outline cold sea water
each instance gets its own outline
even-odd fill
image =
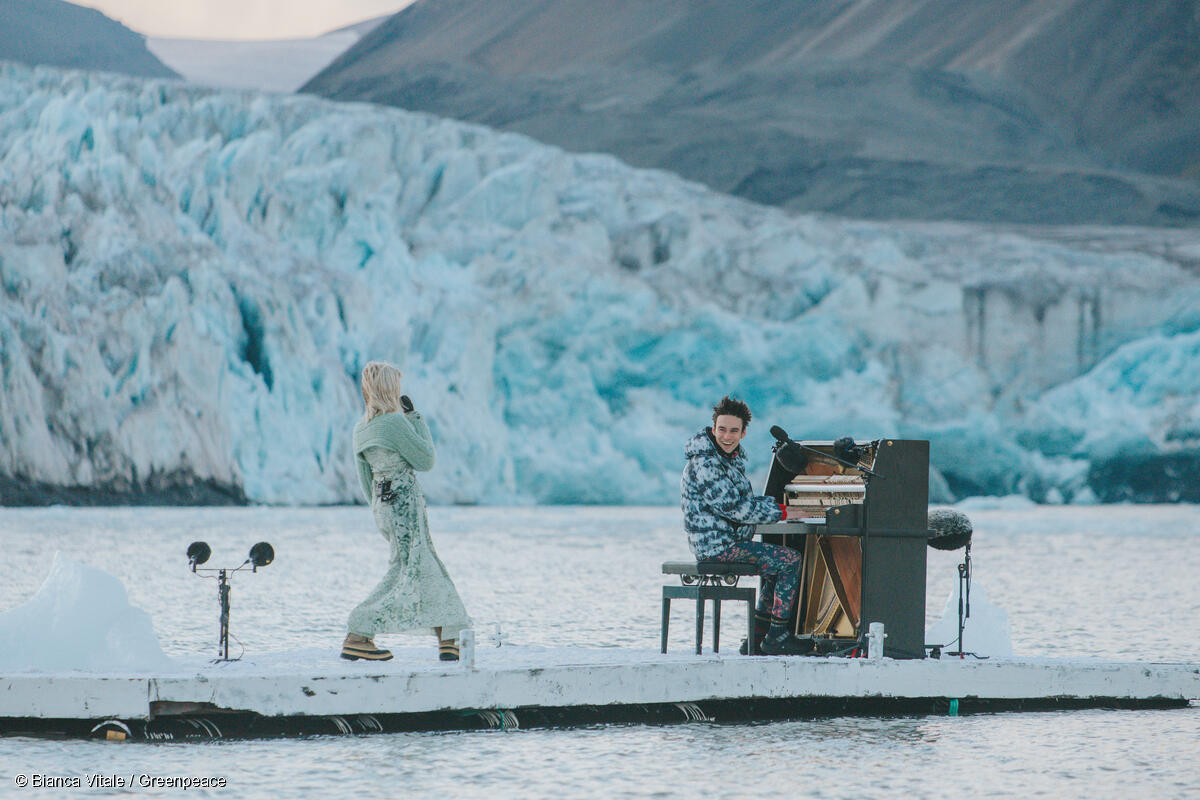
[[[194,743],[67,741],[18,737],[0,738],[0,797],[59,797],[122,793],[95,789],[18,789],[17,774],[64,776],[151,774],[224,776],[226,789],[124,790],[133,795],[247,798],[302,797],[404,798],[781,797],[1007,797],[1200,798],[1200,704],[1188,708],[1162,711],[1087,711],[878,718],[833,718],[751,725],[710,723],[543,730],[394,734]],[[1,509],[0,612],[24,602],[42,583],[56,553],[115,574],[126,584],[131,602],[150,612],[161,645],[169,656],[193,659],[214,655],[218,613],[213,582],[191,575],[184,554],[188,542],[202,538],[213,546],[212,566],[236,565],[255,541],[266,540],[276,547],[276,563],[255,574],[238,574],[233,583],[231,655],[340,645],[347,613],[382,573],[388,552],[365,507],[331,508]],[[1008,615],[1015,654],[1200,663],[1200,508],[1193,506],[1097,506],[967,510],[975,526],[974,579]],[[657,649],[659,629],[660,562],[688,553],[676,508],[504,508],[431,508],[434,541],[478,627],[481,647],[494,646],[496,625],[507,644]],[[939,619],[962,553],[929,552],[928,619]],[[426,645],[435,659],[433,637],[379,637],[381,645]],[[671,646],[686,649],[690,617],[680,608]],[[722,638],[733,647],[735,626]]]

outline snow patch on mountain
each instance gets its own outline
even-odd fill
[[[386,19],[385,15],[334,30],[320,36],[285,39],[257,40],[220,40],[155,37],[148,37],[145,44],[154,55],[189,82],[217,88],[250,89],[274,92],[293,92]]]

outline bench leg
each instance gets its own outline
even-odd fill
[[[713,619],[713,653],[719,652],[719,639],[720,617],[721,600],[718,598],[714,598],[713,603],[714,610]]]
[[[696,655],[701,654],[702,650],[703,627],[704,621],[704,600],[703,595],[698,594],[696,605]]]
[[[661,646],[661,652],[665,654],[667,652],[669,623],[670,615],[670,598],[664,596],[662,600]]]
[[[755,623],[756,599],[752,597],[748,602],[748,617],[747,650],[747,655],[754,655],[758,654],[758,650],[755,645],[755,639],[756,627]]]

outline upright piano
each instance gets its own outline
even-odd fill
[[[929,441],[883,439],[839,447],[842,464],[835,456],[834,441],[809,441],[776,446],[764,493],[789,506],[789,521],[756,526],[763,541],[795,548],[803,554],[800,588],[791,619],[797,636],[813,638],[819,652],[851,651],[872,622],[883,622],[887,636],[883,653],[892,658],[924,658]]]

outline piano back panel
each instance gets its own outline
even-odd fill
[[[929,441],[920,440],[896,440],[887,439],[879,441],[873,468],[882,478],[872,479],[869,485],[869,522],[872,529],[918,531],[923,540],[926,538],[928,503]]]
[[[870,622],[883,622],[887,636],[884,651],[889,658],[924,658],[926,554],[927,548],[924,538],[867,537],[863,542],[863,631],[868,630]]]
[[[864,512],[867,532],[862,541],[863,557],[862,631],[872,622],[883,622],[888,635],[885,645],[885,655],[898,658],[924,658],[924,620],[925,622],[929,443],[921,440],[880,440],[873,468],[881,476],[870,481],[865,508],[857,505],[834,508],[826,515],[829,532],[863,530]]]

